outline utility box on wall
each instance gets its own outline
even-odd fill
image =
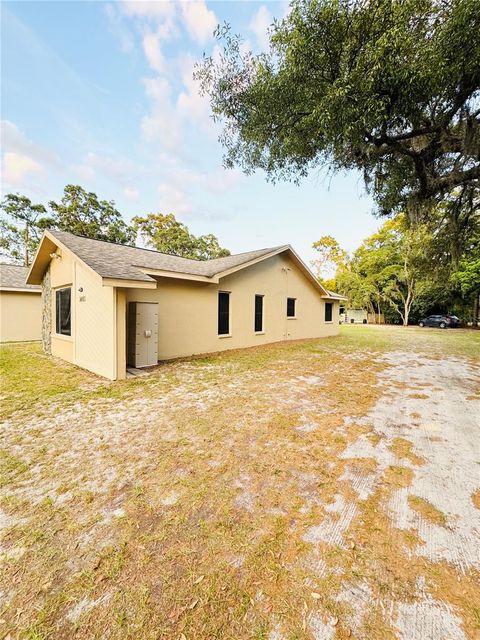
[[[152,366],[156,365],[158,361],[158,303],[140,302],[129,302],[128,313],[127,364],[136,368]]]

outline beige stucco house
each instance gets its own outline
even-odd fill
[[[336,335],[339,330],[339,297],[326,291],[290,246],[274,247],[207,261],[197,261],[148,250],[89,239],[58,231],[46,231],[42,239],[26,280],[31,285],[43,285],[44,305],[44,348],[52,354],[110,379],[125,378],[127,366],[140,367],[154,364],[158,361],[196,354],[247,347],[285,340]]]
[[[41,340],[42,310],[41,287],[37,285],[26,284],[25,282],[28,271],[28,267],[10,264],[0,264],[0,342]]]

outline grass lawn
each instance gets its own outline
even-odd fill
[[[419,408],[406,421],[430,429],[421,414],[430,392],[428,380],[413,385],[407,373],[399,378],[384,378],[399,359],[421,368],[448,365],[468,373],[462,392],[472,408],[479,403],[480,332],[344,326],[339,337],[280,344],[159,365],[149,376],[112,383],[43,355],[37,344],[5,345],[0,350],[2,372],[1,403],[0,508],[2,583],[0,587],[0,637],[36,640],[51,638],[231,639],[417,639],[416,634],[402,635],[402,615],[420,599],[420,584],[424,585],[426,602],[439,602],[448,613],[451,639],[474,638],[480,631],[480,568],[466,558],[463,566],[422,552],[422,525],[396,526],[388,506],[393,496],[401,496],[431,466],[427,455],[404,430],[381,431],[368,416],[391,391]],[[440,533],[455,525],[453,517],[421,495],[408,495],[409,515]],[[428,447],[447,440],[447,435],[432,430]],[[472,492],[470,518],[480,512],[477,493]],[[378,454],[351,454],[360,443]]]

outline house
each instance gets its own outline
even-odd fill
[[[0,342],[41,340],[42,311],[41,286],[25,283],[28,271],[28,267],[10,264],[0,264]]]
[[[368,319],[367,310],[359,308],[345,308],[341,313],[340,318],[342,322],[347,323],[360,323],[366,324]]]
[[[139,367],[155,364],[160,360],[237,348],[242,348],[290,339],[309,338],[337,335],[339,329],[339,299],[326,291],[290,246],[269,248],[206,261],[192,260],[144,249],[95,240],[58,231],[45,231],[26,280],[29,285],[42,285],[44,294],[44,347],[47,352],[110,379],[125,378],[127,365]]]
[[[340,322],[348,324],[385,324],[385,318],[383,313],[371,313],[364,309],[354,308],[345,308],[341,303],[340,308]]]

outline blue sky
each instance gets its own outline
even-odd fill
[[[292,244],[308,262],[316,256],[311,243],[324,234],[334,235],[344,247],[351,251],[380,224],[371,214],[372,203],[358,174],[329,176],[316,173],[297,186],[285,183],[272,186],[261,172],[247,178],[239,171],[225,171],[222,167],[222,149],[217,140],[220,129],[210,118],[208,100],[201,97],[192,75],[193,65],[205,53],[214,55],[217,44],[211,34],[217,23],[226,21],[245,38],[245,46],[258,52],[266,46],[267,30],[274,17],[283,17],[288,9],[287,2],[143,2],[139,1],[87,2],[2,2],[2,192],[22,192],[38,203],[60,198],[65,183],[79,184],[106,199],[113,199],[126,219],[152,212],[173,213],[196,234],[212,232],[233,252],[286,243]]]

